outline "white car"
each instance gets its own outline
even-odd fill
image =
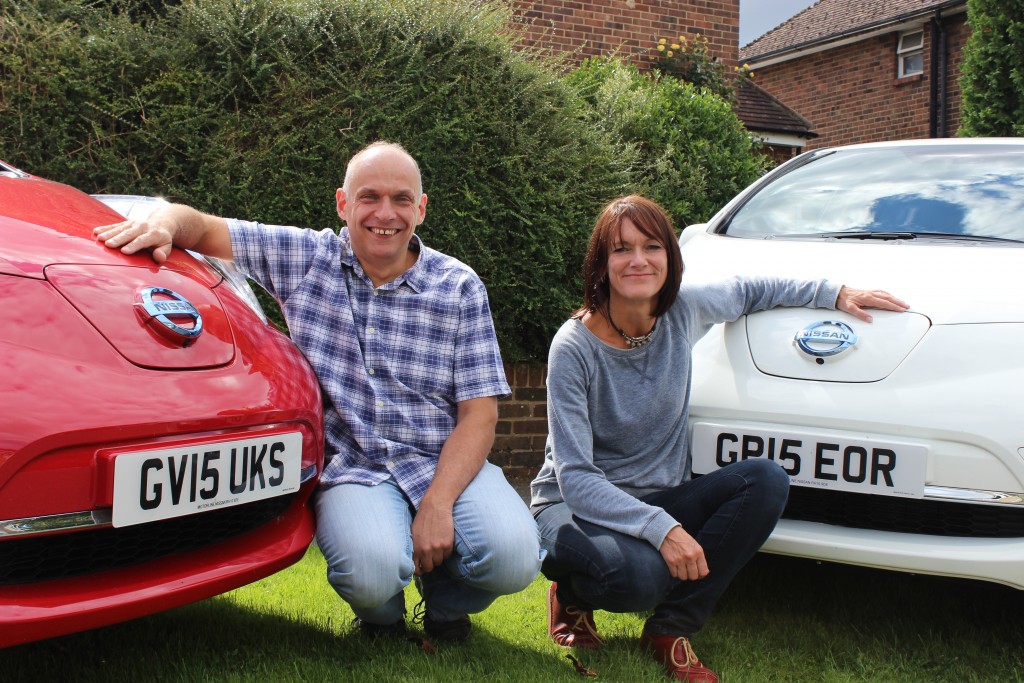
[[[1024,139],[952,139],[868,144],[811,151],[785,163],[742,192],[706,224],[688,226],[679,238],[685,265],[684,282],[721,279],[736,274],[828,279],[861,289],[884,289],[910,304],[909,313],[874,311],[872,324],[829,309],[789,308],[760,312],[715,328],[695,346],[691,398],[691,441],[696,475],[747,457],[771,457],[791,475],[788,507],[763,551],[900,571],[984,580],[1024,589]]]

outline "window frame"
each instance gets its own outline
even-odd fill
[[[896,53],[897,59],[897,78],[905,78],[920,75],[924,73],[924,28],[920,28],[900,33],[898,37]],[[907,59],[920,56],[920,68],[916,70],[906,70]],[[913,46],[907,46],[908,38],[919,37],[919,41],[917,45]]]

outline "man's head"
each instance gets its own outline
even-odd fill
[[[418,164],[399,144],[378,141],[358,152],[348,163],[343,187],[337,190],[336,198],[338,215],[348,225],[353,250],[364,270],[378,285],[393,279],[405,271],[415,262],[416,254],[407,250],[415,228],[424,221],[428,197],[423,192]]]

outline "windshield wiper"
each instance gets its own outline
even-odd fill
[[[1020,245],[1024,244],[1019,240],[989,236],[957,234],[921,231],[880,231],[859,230],[835,232],[819,233],[818,236],[823,239],[833,238],[839,239],[889,241],[900,240],[926,239],[977,242],[994,242]]]

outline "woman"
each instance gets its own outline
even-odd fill
[[[862,306],[904,311],[907,305],[885,292],[865,292],[821,281],[734,278],[720,283],[680,287],[683,265],[669,217],[659,205],[638,195],[613,200],[599,215],[584,263],[584,306],[558,330],[549,352],[548,397],[549,434],[544,464],[531,486],[532,507],[547,555],[541,570],[552,582],[548,597],[549,631],[559,645],[594,649],[602,644],[592,611],[633,612],[652,610],[640,642],[677,680],[717,682],[717,675],[702,665],[689,644],[732,579],[769,536],[786,503],[789,481],[782,469],[767,459],[750,459],[692,480],[687,440],[688,399],[692,345],[716,323],[735,320],[747,313],[779,306],[835,307],[870,321]]]

